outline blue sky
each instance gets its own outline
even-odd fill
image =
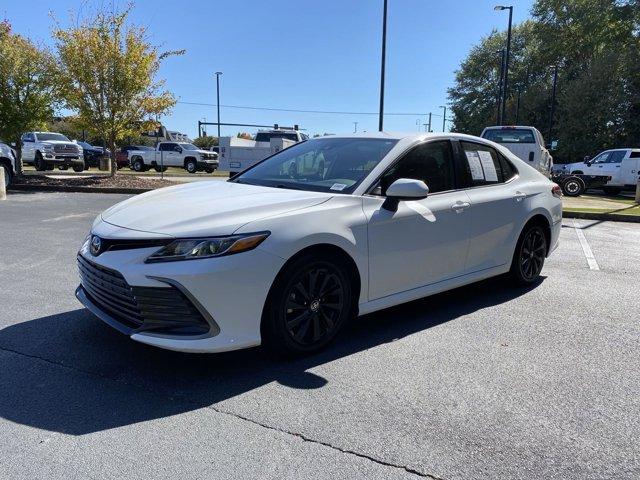
[[[204,103],[212,106],[180,103],[162,121],[168,128],[197,136],[197,120],[215,121],[215,71],[221,71],[221,105],[352,112],[378,112],[379,94],[382,0],[263,1],[253,0],[188,0],[180,2],[137,0],[131,21],[147,26],[153,42],[168,50],[186,49],[185,56],[169,58],[162,66],[161,76],[180,102]],[[446,89],[453,84],[454,72],[471,47],[494,28],[506,29],[508,12],[493,12],[494,1],[476,0],[438,1],[432,0],[388,0],[387,63],[385,112],[433,113],[433,128],[437,131],[442,129],[442,106],[446,101]],[[359,130],[377,130],[378,115],[330,114],[266,111],[221,107],[221,121],[232,123],[299,125],[310,133],[351,133],[357,120]],[[106,0],[31,0],[27,1],[5,0],[0,3],[0,16],[9,19],[15,31],[45,44],[51,44],[51,12],[64,22],[68,22],[69,12],[86,10],[86,5],[111,4]],[[417,123],[426,123],[426,115],[385,116],[385,131],[417,131]],[[528,18],[533,0],[514,0],[514,23]],[[229,127],[222,130],[222,135],[257,129]],[[126,2],[114,0],[117,6]]]

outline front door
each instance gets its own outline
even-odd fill
[[[467,252],[470,221],[470,202],[464,191],[455,190],[453,157],[450,141],[427,142],[415,147],[389,168],[369,195],[364,197],[364,208],[368,221],[369,267],[369,299],[373,300],[459,276],[463,271]],[[399,178],[409,178],[423,180],[431,190],[427,198],[413,201],[399,201],[396,211],[383,207],[386,188]]]

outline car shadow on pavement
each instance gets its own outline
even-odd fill
[[[327,380],[309,371],[314,367],[420,332],[484,308],[501,304],[527,293],[543,281],[529,287],[512,287],[505,278],[496,278],[365,316],[353,322],[334,343],[321,353],[299,359],[277,359],[259,348],[219,354],[186,354],[162,350],[134,342],[105,325],[83,308],[16,324],[0,330],[0,416],[10,421],[40,429],[74,435],[81,435],[174,415],[212,406],[275,381],[294,389],[318,389],[327,384]]]

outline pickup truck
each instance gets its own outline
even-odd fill
[[[294,144],[308,139],[307,135],[296,130],[274,129],[275,130],[259,131],[256,135],[255,140],[251,140],[234,137],[222,137],[219,144],[220,158],[221,161],[219,169],[223,171],[229,171],[231,175],[243,171],[269,156]]]
[[[481,135],[481,137],[499,144],[505,147],[521,159],[536,169],[545,176],[549,177],[551,173],[553,165],[553,159],[545,144],[542,134],[535,127],[529,126],[492,126],[484,129]]]
[[[153,167],[158,172],[166,170],[167,167],[178,167],[183,168],[190,173],[195,173],[199,171],[204,171],[211,174],[217,167],[219,163],[215,152],[200,149],[191,143],[183,142],[159,142],[154,150],[129,150],[128,156],[131,167],[138,172],[146,171]]]
[[[617,149],[607,150],[599,154],[594,158],[587,157],[583,162],[572,163],[564,165],[565,173],[569,173],[573,175],[587,175],[608,176],[609,180],[602,188],[607,195],[615,195],[624,190],[635,190],[640,172],[640,148],[621,148]]]
[[[74,171],[79,172],[84,170],[85,166],[82,147],[68,139],[67,137],[59,133],[47,132],[27,132],[21,136],[22,150],[22,161],[26,164],[33,164],[38,171],[51,170],[56,166],[61,167],[72,167]]]

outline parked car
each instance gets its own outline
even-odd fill
[[[566,165],[566,170],[573,174],[579,174],[605,176],[609,176],[610,179],[603,188],[604,192],[610,195],[615,195],[624,190],[635,190],[640,172],[640,148],[624,148],[618,149],[607,150],[592,158],[587,157],[583,162],[570,163]]]
[[[545,144],[543,136],[535,127],[529,126],[492,126],[484,129],[481,135],[481,137],[504,146],[521,159],[533,167],[546,176],[550,176],[553,166],[553,159]]]
[[[134,340],[168,349],[195,352],[218,352],[265,344],[280,352],[307,353],[325,347],[351,318],[508,272],[516,283],[531,284],[537,281],[547,256],[556,248],[561,226],[562,208],[560,188],[505,148],[480,138],[461,134],[392,135],[374,134],[323,137],[292,145],[226,182],[193,182],[140,194],[108,209],[97,217],[77,257],[81,280],[75,296],[93,313]]]
[[[116,153],[116,160],[118,168],[122,168],[126,166],[132,168],[129,162],[129,152],[134,150],[145,151],[152,151],[156,150],[152,147],[143,145],[127,145],[120,148]]]
[[[15,175],[16,170],[15,166],[16,158],[16,153],[9,145],[0,142],[0,167],[4,169],[4,179],[5,187],[8,187],[12,182]]]
[[[205,171],[211,174],[218,166],[217,153],[200,149],[191,143],[179,142],[160,142],[153,151],[143,150],[133,150],[129,151],[129,157],[130,163],[135,171],[145,171],[153,167],[158,172],[170,166],[184,168],[190,173],[195,173],[199,171]]]
[[[22,135],[21,139],[22,145],[22,162],[28,164],[33,164],[38,171],[51,170],[56,166],[72,167],[74,171],[79,172],[84,170],[85,166],[82,147],[73,142],[63,135],[59,133],[47,132],[29,132]]]
[[[87,142],[81,141],[75,141],[83,149],[83,153],[85,165],[85,168],[96,167],[96,168],[100,166],[100,160],[104,157],[110,157],[110,151],[102,147],[92,145]]]

